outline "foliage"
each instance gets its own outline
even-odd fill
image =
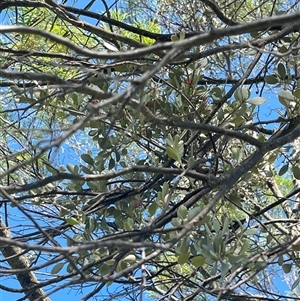
[[[296,1],[214,1],[118,1],[109,7],[103,2],[103,13],[98,13],[93,0],[84,7],[53,1],[4,1],[1,7],[5,20],[14,26],[1,26],[1,118],[1,191],[0,249],[3,263],[0,273],[17,279],[21,289],[15,289],[15,283],[0,284],[0,288],[10,294],[19,293],[29,300],[54,300],[57,292],[73,290],[80,294],[80,300],[142,299],[199,300],[266,300],[298,298],[300,238],[299,234],[300,126],[300,94],[298,44],[300,24]],[[290,277],[283,289],[275,285],[283,275]]]

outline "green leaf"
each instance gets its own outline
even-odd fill
[[[90,130],[88,133],[89,136],[96,136],[98,134],[98,130]]]
[[[79,221],[74,218],[67,218],[66,221],[69,225],[78,225],[81,223]]]
[[[178,218],[172,218],[171,222],[172,226],[177,227],[181,226],[181,220]]]
[[[294,176],[297,180],[300,180],[300,170],[299,166],[295,165],[297,166],[293,166],[292,168],[292,172]]]
[[[111,149],[112,147],[112,145],[109,139],[110,138],[107,138],[103,139],[99,139],[98,143],[100,147],[104,150]]]
[[[169,191],[169,184],[166,182],[163,183],[162,192],[162,198],[163,200],[168,193]]]
[[[244,236],[249,236],[257,233],[257,229],[253,228],[254,229],[249,229],[244,232]]]
[[[224,116],[225,115],[223,110],[221,109],[223,108],[220,108],[217,113],[217,117],[219,121],[223,120]]]
[[[98,191],[99,190],[98,185],[98,183],[94,181],[88,181],[87,184],[89,188],[93,191]]]
[[[223,262],[221,264],[221,277],[223,280],[229,270],[230,266],[227,264],[229,263]]]
[[[124,259],[121,260],[124,262],[128,263],[132,263],[136,262],[136,256],[132,254],[127,255]]]
[[[154,202],[148,206],[148,211],[151,217],[152,216],[156,213],[156,212],[159,207],[157,203],[155,202]]]
[[[82,160],[87,163],[91,165],[94,165],[94,161],[89,154],[82,154],[81,157]]]
[[[132,231],[133,229],[133,228],[127,221],[125,222],[124,223],[124,229],[127,231]]]
[[[279,82],[277,78],[277,77],[270,75],[264,77],[264,81],[269,84],[277,84]]]
[[[106,260],[105,263],[110,266],[113,266],[115,263],[115,259],[108,259],[110,260]]]
[[[176,35],[172,35],[171,37],[171,41],[178,41],[179,39]]]
[[[281,90],[280,92],[279,90],[278,97],[280,102],[284,105],[285,104],[280,101],[283,100],[285,101],[285,103],[290,101],[294,101],[296,100],[294,95],[293,95],[291,91],[287,90]]]
[[[99,270],[101,274],[102,275],[106,275],[110,272],[111,268],[112,267],[106,264],[107,263],[102,263],[100,266]]]
[[[229,226],[229,220],[227,216],[226,216],[222,226],[222,233],[221,231],[222,236],[226,234],[227,232],[228,234]]]
[[[249,108],[246,103],[242,103],[242,104],[237,112],[236,112],[235,116],[239,117],[240,116],[244,115],[245,113],[249,111]],[[233,121],[231,120],[230,120],[231,122]]]
[[[292,247],[294,251],[300,251],[300,243],[299,245],[295,245]]]
[[[195,207],[191,209],[189,209],[188,214],[188,221],[192,220],[194,218],[202,211],[203,207],[203,206],[200,205],[200,206]]]
[[[57,170],[53,168],[47,164],[46,166],[45,164],[45,167],[48,171],[54,175],[57,175],[58,174],[58,170]]]
[[[119,272],[125,269],[126,267],[127,269],[127,264],[125,262],[121,261],[120,261],[117,266],[117,272]]]
[[[180,265],[181,265],[185,264],[188,260],[190,256],[190,252],[189,251],[187,252],[179,255],[179,256],[177,260]]]
[[[80,168],[82,172],[86,173],[87,174],[93,174],[93,172],[91,170],[84,166],[81,166]]]
[[[168,146],[166,148],[167,155],[172,159],[176,161],[180,160],[179,159],[179,157],[176,151],[176,149],[175,151],[172,147]]]
[[[115,153],[116,161],[119,162],[120,160],[120,153],[117,151],[113,152]]]
[[[115,166],[115,161],[112,157],[109,161],[109,169],[112,170]]]
[[[239,253],[239,255],[245,255],[245,254],[249,249],[249,242],[247,240],[243,240],[242,243],[242,247]]]
[[[300,99],[300,88],[297,89],[293,91],[293,95],[297,98]]]
[[[67,165],[67,169],[68,169],[70,173],[74,174],[75,173],[74,170],[74,165],[73,165],[69,163]]]
[[[286,164],[282,166],[279,171],[278,174],[280,176],[284,175],[288,170],[289,165],[287,164]]]
[[[187,167],[190,168],[193,166],[196,161],[195,158],[191,157],[188,159],[188,162]]]
[[[284,80],[286,76],[286,71],[285,66],[281,63],[279,63],[277,69],[277,71],[281,79]]]
[[[249,98],[250,94],[250,90],[246,88],[239,88],[235,91],[234,95],[235,99],[239,101],[245,101]]]
[[[55,265],[52,269],[50,273],[53,274],[58,274],[64,266],[66,264],[64,263],[59,263]]]
[[[213,241],[214,251],[217,254],[221,254],[224,248],[224,242],[223,238],[219,235],[216,235]]]
[[[282,269],[286,275],[287,274],[290,273],[292,266],[291,264],[283,264],[282,267]]]
[[[212,227],[215,232],[219,232],[220,228],[220,224],[216,219],[213,223],[213,226]]]
[[[188,252],[189,248],[190,238],[188,237],[184,237],[178,244],[176,250],[176,251],[178,254],[182,254]]]
[[[167,140],[166,138],[167,145],[166,150],[168,156],[176,161],[181,163],[181,159],[184,153],[184,148],[183,143],[182,139],[181,141],[179,135],[175,135],[173,138],[169,133]]]
[[[183,205],[181,205],[178,209],[177,214],[180,219],[181,217],[181,220],[184,220],[186,217],[188,213],[188,212],[187,208]]]
[[[94,218],[89,218],[87,221],[86,225],[86,229],[88,229],[88,232],[91,233],[96,229],[97,225],[97,220]]]
[[[196,267],[202,267],[205,263],[205,257],[200,255],[198,256],[196,256],[191,259],[191,263]]]

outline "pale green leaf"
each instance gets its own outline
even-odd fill
[[[253,97],[255,98],[248,99],[247,102],[253,105],[261,105],[266,102],[266,99],[263,97]]]
[[[297,98],[300,99],[300,88],[297,89],[293,91],[293,95]]]
[[[187,216],[188,212],[187,208],[183,205],[181,205],[178,209],[177,214],[180,219],[181,217],[181,220],[184,220]]]
[[[80,222],[74,218],[67,218],[66,221],[69,225],[76,225],[80,224]]]
[[[176,150],[173,148],[169,146],[167,146],[166,149],[167,155],[172,159],[179,162],[181,158],[180,157],[177,151],[178,150]]]
[[[188,221],[192,220],[194,218],[202,211],[203,207],[203,206],[200,205],[200,206],[195,207],[191,209],[189,209],[188,214]]]
[[[132,254],[127,255],[125,258],[122,259],[123,262],[130,263],[134,263],[136,260],[136,256]]]
[[[58,274],[64,266],[66,264],[64,263],[57,263],[52,269],[50,273],[53,275],[54,274]]]
[[[235,91],[234,95],[235,99],[239,101],[245,101],[249,98],[250,94],[250,90],[246,88],[239,88]]]
[[[171,222],[172,226],[177,227],[179,227],[181,224],[181,220],[178,218],[172,218]]]

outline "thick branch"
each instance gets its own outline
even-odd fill
[[[27,298],[31,301],[41,300],[42,301],[51,301],[49,299],[41,288],[31,289],[32,286],[39,283],[33,272],[27,271],[29,264],[26,257],[22,252],[21,248],[16,245],[6,245],[2,243],[0,245],[0,250],[5,258],[12,269],[18,269],[22,271],[16,274],[17,279],[22,287],[27,293]],[[8,228],[4,224],[0,218],[0,241],[2,237],[4,240],[11,239],[11,234]]]

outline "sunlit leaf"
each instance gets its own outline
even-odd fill
[[[260,105],[266,102],[266,99],[263,97],[253,97],[255,98],[248,99],[247,102],[254,105]]]
[[[117,48],[113,45],[104,41],[102,42],[105,48],[113,52],[118,52],[119,51],[118,48]]]
[[[198,267],[202,267],[205,263],[205,257],[200,255],[198,256],[196,256],[191,259],[191,263],[195,266]]]
[[[124,259],[123,257],[122,261],[128,263],[132,263],[136,261],[136,256],[132,254],[127,255]]]
[[[293,95],[297,98],[300,99],[300,88],[297,89],[293,91]]]
[[[179,162],[181,158],[180,155],[177,150],[171,147],[167,146],[166,149],[167,154],[171,159],[175,159],[174,160]]]
[[[235,91],[234,95],[235,99],[239,101],[245,101],[249,98],[250,94],[250,93],[249,89],[245,88],[239,88]]]
[[[67,218],[66,221],[69,225],[78,225],[81,223],[79,221],[74,218]]]

